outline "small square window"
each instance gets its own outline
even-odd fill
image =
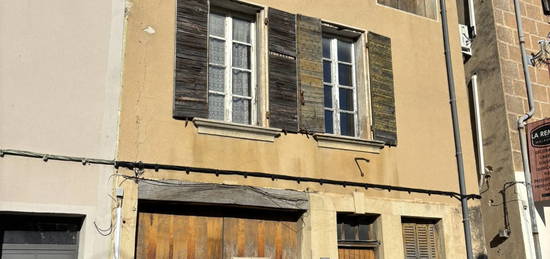
[[[209,16],[209,44],[208,53],[209,57],[208,78],[208,89],[209,119],[245,124],[255,124],[256,103],[255,92],[256,69],[255,60],[255,23],[253,19],[234,14],[230,12],[211,12]]]

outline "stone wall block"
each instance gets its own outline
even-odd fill
[[[506,105],[507,111],[513,113],[517,114],[521,114],[525,113],[525,111],[523,103],[523,99],[517,96],[514,96],[506,95]]]
[[[505,60],[501,60],[501,68],[504,75],[514,78],[518,78],[519,74],[520,74],[519,71],[518,63],[511,61]]]
[[[537,84],[532,84],[533,92],[535,101],[540,102],[549,103],[547,87]]]
[[[500,10],[512,12],[513,10],[512,2],[511,1],[503,0],[495,0],[494,2],[494,6],[496,9],[500,9]]]
[[[496,29],[497,33],[497,40],[507,43],[510,43],[514,41],[513,36],[513,31],[510,29],[506,27],[497,25]]]

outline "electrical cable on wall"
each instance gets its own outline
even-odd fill
[[[236,175],[245,177],[249,177],[265,178],[273,180],[280,180],[293,181],[299,183],[306,182],[341,186],[346,187],[359,187],[367,189],[384,190],[389,192],[393,191],[402,192],[444,196],[460,199],[480,199],[481,197],[476,194],[470,194],[462,195],[456,192],[416,188],[358,182],[345,181],[317,178],[292,176],[284,174],[275,174],[259,172],[243,171],[183,166],[175,165],[135,162],[99,159],[81,157],[63,156],[26,151],[7,149],[0,149],[0,157],[8,155],[37,158],[42,159],[46,162],[50,160],[66,161],[82,163],[84,165],[91,164],[110,165],[116,168],[123,167],[139,173],[134,180],[144,179],[140,176],[146,168],[155,171],[163,170],[180,171],[188,173],[198,173],[220,175]]]

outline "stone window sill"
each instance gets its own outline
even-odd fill
[[[354,137],[342,136],[330,134],[314,134],[314,138],[315,138],[317,142],[319,147],[335,149],[355,151],[379,154],[381,149],[384,148],[384,142],[375,140],[367,140]]]
[[[282,130],[274,128],[267,128],[256,126],[225,122],[198,118],[194,118],[193,121],[194,124],[197,128],[199,134],[213,135],[218,136],[234,138],[253,140],[269,142],[274,142],[276,137],[280,136]]]

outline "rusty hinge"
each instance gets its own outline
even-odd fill
[[[266,119],[270,119],[270,112],[268,111],[267,110],[265,114],[266,118]]]
[[[303,90],[300,90],[300,101],[301,105],[305,105],[304,92]]]

